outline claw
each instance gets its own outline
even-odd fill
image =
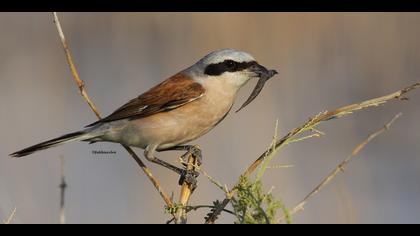
[[[202,161],[203,157],[202,158],[202,153],[201,149],[200,149],[196,146],[193,146],[189,147],[186,153],[181,156],[182,161],[184,166],[187,166],[188,161],[188,157],[189,155],[193,155],[197,160],[197,165],[200,166],[202,165]]]
[[[197,179],[195,179],[199,176],[199,172],[191,170],[183,170],[180,177],[179,181],[179,185],[183,185],[185,183],[191,186],[191,190],[192,188],[194,190],[197,186]]]

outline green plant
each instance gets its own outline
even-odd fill
[[[288,211],[282,202],[282,201],[275,199],[271,192],[271,190],[266,193],[264,192],[261,180],[251,181],[246,177],[241,177],[238,187],[238,191],[236,196],[232,198],[231,203],[233,207],[237,219],[234,223],[243,224],[273,224],[278,222],[277,217],[277,210],[282,209],[285,214],[289,216]],[[288,219],[288,223],[291,223],[290,216]]]

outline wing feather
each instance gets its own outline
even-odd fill
[[[152,88],[148,91],[134,99],[131,100],[110,115],[94,123],[87,126],[88,127],[101,123],[124,119],[128,118],[133,119],[145,117],[162,112],[168,111],[184,105],[196,100],[203,96],[205,92],[204,87],[199,83],[180,73],[166,80]]]

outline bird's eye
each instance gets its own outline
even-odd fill
[[[226,67],[230,70],[234,70],[236,67],[237,63],[234,61],[230,60],[226,60],[225,63]]]
[[[211,64],[207,66],[206,67],[204,72],[205,74],[215,76],[223,74],[225,72],[235,72],[242,69],[241,63],[236,62],[232,60],[225,60],[222,62]]]

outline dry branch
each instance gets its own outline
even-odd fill
[[[372,107],[378,106],[387,102],[394,99],[401,100],[408,100],[404,95],[411,91],[420,87],[420,83],[416,83],[412,85],[390,94],[380,97],[368,100],[358,103],[346,106],[330,111],[326,111],[319,114],[312,118],[307,122],[303,125],[290,131],[287,135],[280,139],[276,142],[275,147],[278,148],[288,144],[297,136],[307,131],[316,131],[315,127],[324,121],[327,121],[335,118],[339,118],[352,113],[356,111]],[[217,219],[219,215],[222,211],[227,205],[230,201],[231,197],[236,193],[236,187],[232,188],[229,195],[221,203],[219,208],[213,211],[207,219],[205,223],[210,224],[214,223]],[[249,177],[264,160],[268,156],[272,153],[272,149],[268,149],[255,160],[245,171],[241,176]]]
[[[11,224],[11,223],[13,220],[16,214],[17,208],[15,207],[12,211],[7,219],[3,221],[3,224]]]
[[[394,99],[404,100],[408,99],[402,96],[411,91],[420,87],[420,83],[416,83],[412,85],[391,94],[354,104],[339,108],[332,111],[326,111],[319,114],[300,127],[291,131],[291,132],[281,139],[276,143],[276,148],[288,143],[290,139],[308,130],[310,130],[321,123],[321,122],[330,120],[335,118],[339,118],[352,113],[359,110],[365,109],[371,107],[378,106],[387,102]],[[263,161],[264,157],[270,154],[271,150],[267,150],[245,171],[244,176],[248,176],[257,168],[259,164]]]
[[[83,80],[81,80],[74,63],[71,54],[70,50],[65,37],[59,20],[56,11],[53,14],[55,24],[57,28],[60,38],[66,57],[68,63],[72,74],[75,81],[76,82],[81,94],[93,112],[94,112],[98,119],[102,119],[99,111],[88,95],[88,94],[85,88]],[[168,207],[175,207],[172,201],[165,192],[161,186],[159,182],[152,174],[150,170],[141,160],[135,153],[131,148],[123,145],[123,146],[140,167],[147,176],[159,193],[165,202]]]
[[[83,80],[81,80],[79,74],[73,61],[71,52],[68,45],[62,29],[56,12],[53,12],[54,22],[57,28],[63,48],[65,52],[66,57],[70,70],[82,96],[88,104],[92,111],[94,112],[98,119],[102,119],[99,111],[95,105],[90,98],[85,88],[85,84]]]
[[[64,224],[66,223],[65,212],[65,192],[67,188],[67,184],[65,180],[64,169],[65,161],[63,156],[60,156],[60,170],[61,182],[59,186],[60,190],[60,203],[59,218],[59,222],[60,224]]]
[[[393,119],[386,124],[379,130],[369,135],[368,138],[354,148],[351,154],[345,159],[327,176],[322,180],[320,184],[315,187],[306,197],[289,212],[290,215],[296,214],[298,212],[304,210],[304,207],[309,200],[313,197],[328,184],[336,177],[339,172],[343,171],[351,160],[360,153],[361,150],[372,140],[386,131],[390,129],[391,125],[403,114],[401,112],[393,117]],[[279,221],[281,222],[284,218],[283,216]]]
[[[176,215],[175,223],[186,224],[187,222],[187,210],[186,208],[188,204],[190,197],[194,190],[191,185],[184,181],[181,188],[179,204],[182,207],[178,208],[178,211]],[[195,171],[197,164],[197,159],[193,154],[189,154],[187,164],[186,170],[189,171]]]

